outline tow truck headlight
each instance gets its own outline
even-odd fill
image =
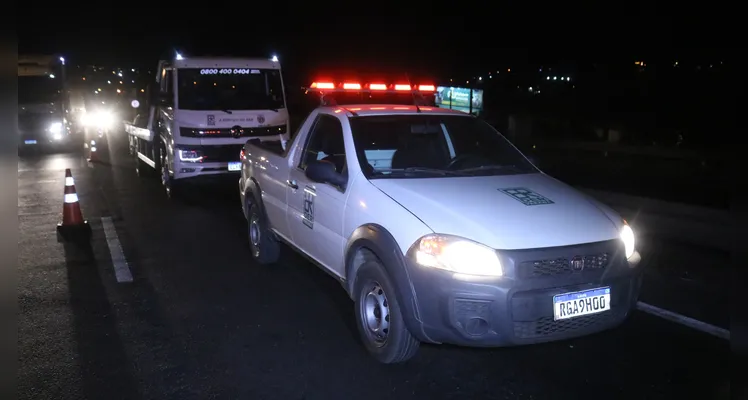
[[[51,123],[48,129],[50,133],[54,134],[58,134],[61,133],[62,129],[62,123],[60,122],[55,122]]]
[[[185,162],[202,162],[203,157],[202,152],[198,150],[184,149],[178,149],[180,161]]]
[[[442,269],[459,274],[497,277],[503,275],[503,269],[499,258],[495,250],[481,244],[463,238],[447,235],[427,235],[418,240],[410,249],[409,255],[416,263],[425,267]]]
[[[632,228],[628,224],[624,219],[623,224],[620,233],[620,237],[624,245],[626,258],[629,259],[634,255],[635,251],[635,235]]]

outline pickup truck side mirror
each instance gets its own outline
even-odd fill
[[[329,162],[321,161],[307,163],[305,174],[312,181],[320,183],[328,183],[344,188],[347,183],[347,179],[336,171],[335,165]]]

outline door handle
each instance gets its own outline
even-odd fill
[[[295,180],[286,180],[287,186],[291,187],[293,189],[298,189],[299,187]]]

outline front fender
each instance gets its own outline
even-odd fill
[[[367,249],[378,257],[395,286],[394,290],[402,309],[403,318],[407,327],[412,334],[422,341],[433,342],[425,334],[420,316],[416,295],[404,256],[393,236],[383,227],[377,224],[367,224],[355,229],[345,248],[346,274],[346,290],[352,298],[357,271],[361,264],[356,262],[356,256],[361,249]]]

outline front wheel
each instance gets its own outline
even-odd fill
[[[357,326],[364,345],[370,354],[381,363],[389,364],[405,362],[413,357],[419,348],[420,342],[410,333],[405,324],[399,302],[394,292],[394,286],[384,268],[378,260],[371,260],[366,262],[359,268],[356,278],[354,291],[355,295],[355,311]]]
[[[166,194],[170,199],[178,198],[181,190],[181,183],[173,178],[170,173],[168,164],[168,160],[165,149],[162,146],[159,151],[160,153],[161,181],[163,187],[164,187]]]

